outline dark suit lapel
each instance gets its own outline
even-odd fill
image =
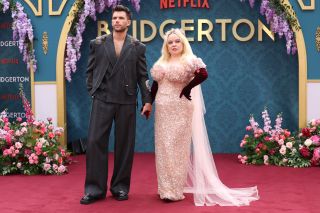
[[[112,64],[112,67],[114,67],[117,61],[116,52],[115,54],[115,49],[113,41],[113,37],[112,34],[109,36],[107,36],[106,41],[104,46],[106,51],[106,53],[110,63]]]
[[[126,59],[130,52],[130,48],[133,46],[132,41],[131,43],[132,37],[128,35],[127,35],[123,45],[122,49],[120,53],[120,55],[117,61],[116,62],[115,66],[113,68],[112,73],[111,75],[117,71],[125,59]]]

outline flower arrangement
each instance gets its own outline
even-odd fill
[[[303,129],[295,135],[292,135],[290,131],[286,129],[282,129],[282,115],[278,113],[274,127],[272,129],[270,117],[266,108],[262,113],[262,117],[264,121],[264,127],[260,128],[258,123],[257,123],[252,115],[249,120],[250,124],[245,129],[252,134],[246,134],[240,144],[240,146],[243,150],[242,154],[238,155],[239,161],[244,164],[271,165],[297,167],[308,167],[312,165],[320,165],[320,119],[311,121],[308,125],[308,127]]]
[[[71,79],[71,73],[76,72],[77,68],[76,64],[78,60],[79,60],[81,56],[80,49],[83,39],[82,38],[82,34],[84,31],[86,26],[85,23],[89,17],[96,21],[96,13],[102,13],[106,9],[115,6],[121,2],[121,0],[86,0],[82,1],[78,0],[76,3],[77,9],[75,14],[71,14],[75,17],[74,18],[69,34],[67,38],[66,46],[65,65],[65,77],[70,83]],[[140,6],[140,0],[129,0],[135,9],[139,12]]]
[[[67,168],[65,164],[70,162],[70,155],[66,150],[59,146],[58,139],[62,135],[63,129],[58,127],[54,127],[51,118],[48,118],[46,122],[42,121],[37,121],[35,120],[28,101],[21,88],[20,94],[26,114],[26,121],[19,117],[17,118],[15,122],[10,122],[6,115],[6,111],[3,111],[0,115],[0,175],[17,174],[25,174],[29,175],[36,174],[63,174],[67,172]]]
[[[15,40],[19,42],[19,50],[23,55],[23,60],[27,65],[27,70],[30,71],[32,65],[32,67],[34,72],[36,71],[37,67],[35,55],[33,47],[33,39],[34,37],[33,32],[33,28],[31,22],[31,21],[27,16],[27,15],[24,11],[24,7],[19,2],[15,2],[12,0],[0,0],[0,10],[4,13],[8,11],[10,9],[12,15],[11,16],[13,19],[12,27],[13,33],[13,40]]]
[[[261,0],[260,10],[260,14],[265,16],[267,22],[271,27],[271,31],[279,35],[280,38],[284,36],[286,40],[287,54],[295,54],[297,50],[297,46],[295,40],[294,34],[292,28],[296,28],[294,29],[299,30],[302,28],[299,25],[291,6],[283,3],[283,1],[277,0]],[[249,0],[249,3],[252,9],[256,1],[257,0]],[[241,0],[239,1],[243,2],[246,0]]]

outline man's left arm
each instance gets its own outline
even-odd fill
[[[150,112],[151,114],[152,106],[151,108],[152,99],[150,91],[148,87],[149,78],[148,75],[145,55],[146,49],[145,45],[141,44],[139,44],[137,49],[138,51],[138,58],[136,70],[137,70],[137,74],[138,84],[140,89],[143,107],[141,114],[144,114],[148,119]]]

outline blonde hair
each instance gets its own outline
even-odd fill
[[[181,56],[181,60],[184,61],[194,56],[192,49],[189,42],[186,37],[184,32],[180,29],[176,28],[172,28],[172,29],[166,32],[164,37],[164,41],[162,47],[161,53],[162,53],[161,57],[157,60],[155,64],[162,64],[168,62],[170,58],[170,54],[168,48],[167,41],[168,43],[168,38],[171,34],[175,34],[176,35],[180,38],[183,45],[182,55]]]

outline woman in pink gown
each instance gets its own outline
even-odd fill
[[[184,199],[184,193],[193,193],[195,205],[199,206],[206,205],[233,205],[237,206],[248,205],[250,201],[257,200],[258,196],[257,187],[234,189],[230,189],[223,184],[218,177],[214,163],[203,117],[205,112],[200,85],[208,76],[206,66],[201,59],[196,57],[193,53],[189,43],[183,32],[178,29],[172,29],[165,34],[161,56],[151,69],[151,74],[154,80],[151,90],[155,101],[155,144],[156,166],[158,185],[158,192],[161,199],[169,201],[176,201]]]

